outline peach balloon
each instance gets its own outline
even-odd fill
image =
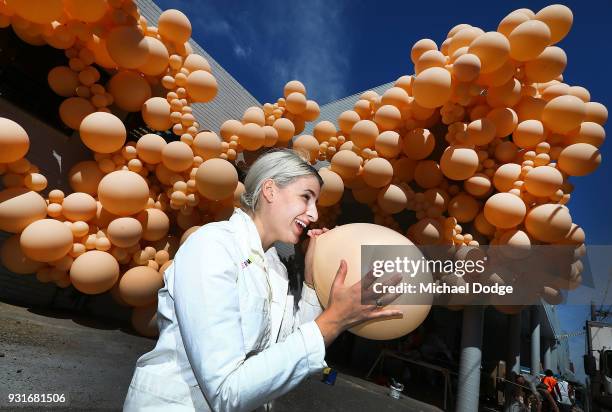
[[[19,235],[13,235],[3,241],[0,250],[0,259],[3,266],[11,272],[19,274],[26,274],[35,273],[44,266],[44,263],[35,261],[24,255],[20,246],[20,239]]]
[[[513,133],[517,126],[518,122],[518,117],[516,113],[513,109],[506,107],[500,107],[492,110],[487,114],[486,118],[492,122],[495,126],[495,137],[505,137]]]
[[[210,64],[203,56],[196,54],[191,53],[185,58],[183,62],[182,68],[189,70],[190,73],[196,70],[202,70],[207,71],[212,73]]]
[[[66,12],[74,19],[88,23],[93,23],[103,18],[108,9],[107,0],[90,0],[86,2],[79,0],[63,0],[63,4]]]
[[[17,15],[28,21],[39,24],[47,24],[60,19],[63,11],[63,5],[62,0],[31,0],[27,1],[9,0],[6,3]]]
[[[606,122],[608,117],[608,113],[607,109],[603,104],[596,102],[586,102],[585,105],[586,115],[584,121],[594,122],[598,124],[603,126]]]
[[[597,169],[601,162],[601,154],[598,148],[588,143],[576,143],[564,148],[559,155],[558,162],[558,168],[565,173],[571,176],[584,176],[591,173]]]
[[[215,77],[209,72],[202,70],[197,70],[192,72],[187,76],[186,87],[187,92],[194,102],[200,102],[204,103],[213,100],[217,94],[218,86]]]
[[[323,120],[325,121],[318,122],[313,129],[313,135],[319,143],[322,143],[329,140],[331,137],[335,137],[337,133],[337,130],[333,123],[329,121]],[[353,113],[356,115],[354,117],[355,121],[348,128],[347,134],[350,132],[355,123],[359,122],[359,117],[355,113],[351,111],[346,111],[341,116],[345,113]]]
[[[468,53],[458,57],[454,62],[452,68],[452,73],[459,81],[464,82],[470,82],[476,79],[480,75],[481,65],[480,59],[475,54]]]
[[[560,188],[563,183],[563,176],[557,169],[550,166],[539,166],[532,169],[525,175],[524,184],[528,192],[536,196],[543,197],[551,196]]]
[[[176,172],[182,172],[192,168],[194,155],[190,146],[182,141],[174,141],[165,145],[162,150],[162,163],[170,170]]]
[[[365,163],[362,176],[365,182],[370,186],[376,188],[380,188],[389,184],[393,176],[393,168],[390,162],[383,158],[374,158],[369,160]]]
[[[99,294],[107,291],[112,288],[119,278],[120,269],[117,261],[111,254],[104,251],[92,250],[82,254],[75,259],[70,269],[70,279],[75,288],[80,291],[87,294]]]
[[[168,9],[161,13],[158,20],[158,31],[160,35],[177,44],[182,44],[188,41],[191,36],[192,29],[191,24],[187,16],[180,11],[175,9]]]
[[[12,233],[19,233],[34,221],[40,220],[45,218],[47,214],[47,205],[44,198],[37,193],[26,188],[19,187],[3,189],[0,193],[0,230]]]
[[[467,141],[471,144],[478,146],[483,146],[489,144],[495,137],[497,132],[496,128],[496,124],[491,120],[486,117],[484,118],[474,120],[468,124],[466,131],[467,135]]]
[[[124,26],[117,26],[111,29],[106,38],[106,42],[108,53],[114,62],[120,66],[127,69],[135,69],[145,64],[149,55],[149,44],[139,29],[135,26],[126,25]]]
[[[310,135],[302,135],[293,140],[293,149],[301,152],[307,154],[310,162],[316,162],[320,147],[318,142],[316,138]]]
[[[387,214],[394,214],[403,211],[407,206],[408,199],[405,191],[395,184],[391,184],[379,190],[376,198],[378,206]]]
[[[41,191],[46,188],[48,183],[46,178],[44,175],[37,173],[30,173],[26,175],[24,181],[24,185],[29,189],[35,191]]]
[[[116,73],[110,80],[108,84],[108,90],[113,96],[115,104],[121,109],[130,112],[136,112],[141,110],[144,103],[151,98],[152,92],[149,84],[141,74],[131,71],[123,70]]]
[[[221,140],[214,132],[210,131],[204,131],[197,134],[191,146],[192,149],[196,155],[202,157],[203,160],[207,160],[213,158],[219,157],[223,151],[222,147]]]
[[[242,125],[238,133],[238,143],[247,150],[253,151],[258,149],[264,146],[265,140],[265,133],[262,127],[254,123],[249,123]],[[287,119],[283,119],[287,121]]]
[[[29,224],[23,231],[20,238],[21,249],[26,256],[31,259],[42,262],[51,262],[59,259],[66,255],[72,249],[73,239],[73,235],[71,229],[66,225],[58,220],[50,219],[42,219]]]
[[[392,130],[397,128],[401,125],[402,119],[401,113],[398,108],[392,105],[383,105],[375,112],[374,117],[374,121],[379,127],[379,129],[383,131],[388,130]]]
[[[535,120],[525,120],[518,124],[513,134],[513,141],[515,145],[521,148],[531,148],[546,140],[546,133],[542,122]]]
[[[433,67],[423,71],[416,76],[413,86],[413,92],[415,101],[421,106],[425,108],[435,108],[441,106],[449,100],[452,94],[451,81],[451,75],[446,69],[438,67]]]
[[[420,56],[415,65],[415,74],[419,75],[418,74],[428,68],[435,67],[444,67],[446,63],[447,59],[444,54],[437,50],[427,50]]]
[[[479,165],[479,161],[477,153],[472,148],[457,146],[450,146],[445,149],[442,155],[440,162],[440,167],[444,175],[450,179],[455,180],[464,180],[474,175]]]
[[[283,89],[283,95],[286,99],[291,93],[295,92],[300,93],[304,95],[306,95],[306,89],[303,83],[297,80],[293,80],[286,83]]]
[[[324,207],[332,206],[340,201],[344,192],[344,184],[341,177],[336,173],[327,169],[321,169],[319,173],[323,181],[320,194],[317,201],[317,205]]]
[[[167,144],[165,140],[160,136],[156,134],[146,134],[141,136],[137,142],[136,146],[138,157],[147,163],[152,164],[157,164],[162,162],[162,152],[164,148]]]
[[[100,180],[104,177],[104,173],[99,169],[98,164],[94,161],[83,161],[74,165],[70,170],[68,174],[68,178],[70,186],[75,192],[83,192],[93,196],[97,194],[98,187]]]
[[[556,242],[564,238],[570,230],[572,225],[572,220],[567,207],[557,204],[543,204],[530,210],[525,219],[525,227],[530,235],[539,240],[545,242]]]
[[[557,43],[565,37],[569,31],[573,23],[573,13],[568,7],[560,4],[555,4],[543,8],[535,15],[535,19],[544,22],[549,27],[551,34],[551,39],[550,44]]]
[[[305,110],[301,115],[304,119],[305,121],[310,122],[315,120],[319,117],[320,113],[320,108],[317,102],[313,100],[307,100],[307,105]]]
[[[89,100],[79,97],[69,97],[62,102],[59,107],[59,114],[62,121],[69,127],[73,129],[78,130],[83,119],[90,114],[94,113],[96,109],[90,102]]]
[[[487,104],[492,107],[512,107],[520,101],[522,87],[520,81],[512,77],[507,83],[497,87],[489,87],[486,97]]]
[[[563,134],[571,131],[579,126],[586,116],[586,110],[585,103],[577,97],[569,95],[564,95],[552,99],[546,104],[542,113],[542,121],[545,126],[554,132]]]
[[[541,115],[546,104],[546,101],[542,99],[529,96],[522,96],[520,101],[514,108],[516,111],[518,117],[518,121],[521,122],[525,120],[541,120]]]
[[[579,127],[569,132],[565,140],[567,144],[582,143],[587,143],[599,148],[603,143],[605,139],[605,129],[598,123],[587,121],[583,121]]]
[[[269,125],[267,125],[263,127],[265,137],[264,144],[265,147],[272,147],[277,144],[278,140],[278,134],[277,130],[273,127]]]
[[[531,252],[531,240],[528,235],[524,231],[516,229],[512,229],[503,233],[499,238],[497,245],[502,247],[499,248],[500,253],[505,256],[512,259],[525,259]]]
[[[483,197],[489,194],[492,187],[492,183],[489,177],[485,174],[477,173],[465,180],[464,184],[464,188],[466,192],[476,197]]]
[[[350,136],[353,142],[361,149],[374,147],[375,141],[379,134],[379,130],[377,125],[373,121],[367,120],[361,120],[353,126]]]
[[[484,215],[487,221],[498,228],[509,229],[519,225],[524,219],[526,212],[526,207],[521,198],[511,193],[496,193],[487,200],[484,206]]]
[[[521,165],[514,163],[508,163],[500,166],[495,172],[493,178],[493,182],[496,189],[501,192],[506,192],[513,188],[514,182],[520,179],[521,171]]]
[[[113,114],[104,112],[97,112],[87,115],[82,121],[79,128],[80,138],[88,148],[96,152],[103,153],[111,153],[121,149],[125,142],[127,133],[123,122]]]
[[[456,218],[458,222],[463,223],[472,221],[476,216],[480,210],[480,203],[473,197],[465,193],[461,192],[451,199],[448,204],[448,212],[449,216]]]
[[[87,222],[96,216],[97,210],[97,202],[90,194],[77,192],[69,195],[62,201],[62,213],[67,219],[74,222],[77,221],[82,221]]]
[[[414,64],[416,64],[421,55],[427,51],[432,50],[438,50],[437,44],[433,40],[429,39],[421,39],[416,42],[413,46],[411,50],[411,59]]]
[[[498,26],[497,31],[508,37],[512,31],[522,23],[530,20],[529,16],[522,12],[517,11],[513,11],[505,17],[501,21]]]
[[[278,135],[278,142],[283,143],[290,141],[293,137],[296,131],[294,124],[289,119],[283,118],[275,120],[272,126],[277,131]]]
[[[550,46],[545,48],[543,52],[539,54],[536,58],[526,62],[524,68],[527,79],[531,82],[544,83],[552,80],[559,76],[564,70],[567,64],[567,57],[565,53],[561,48],[554,46]]]
[[[428,129],[419,128],[411,130],[402,136],[402,151],[409,159],[418,160],[428,157],[434,150],[436,142],[435,137]]]
[[[149,187],[143,177],[136,173],[128,170],[120,170],[109,173],[101,180],[98,189],[98,194],[99,200],[104,208],[110,212],[119,216],[128,216],[139,212],[144,209],[147,204],[149,197]]]
[[[9,163],[17,161],[26,155],[30,147],[30,143],[28,135],[24,129],[17,123],[12,120],[6,118],[0,117],[0,146],[3,150],[0,150],[0,163]]]
[[[164,131],[170,128],[173,124],[170,116],[171,110],[170,105],[166,99],[161,97],[152,97],[145,101],[142,107],[141,112],[144,122],[152,129],[160,131]]]
[[[231,119],[226,121],[221,125],[220,130],[220,135],[224,141],[229,142],[232,136],[237,136],[239,131],[243,124],[239,121],[234,119]]]
[[[380,102],[381,105],[392,105],[396,107],[401,110],[406,108],[411,104],[412,99],[407,92],[403,89],[399,87],[391,87],[385,91],[381,97]]]
[[[318,237],[314,253],[314,263],[313,268],[315,288],[320,301],[325,308],[328,304],[330,290],[341,259],[347,262],[347,273],[345,284],[352,285],[362,278],[362,259],[374,259],[374,256],[362,256],[362,245],[400,245],[413,246],[412,242],[400,234],[386,227],[364,223],[354,223],[337,227]],[[399,310],[403,312],[402,318],[370,321],[349,329],[356,334],[369,339],[384,340],[393,339],[404,335],[416,329],[426,318],[431,308],[431,302],[424,304],[415,304],[408,293],[396,300],[396,305],[391,304],[386,308]],[[432,276],[428,271],[416,273],[412,280],[405,279],[404,281],[429,283],[433,281]],[[418,260],[423,259],[422,254],[415,246],[409,249],[410,259]]]
[[[117,63],[113,61],[108,51],[106,44],[106,40],[103,38],[101,38],[94,34],[92,34],[90,39],[86,42],[87,49],[94,53],[94,59],[95,63],[102,67],[106,68],[113,69],[117,67]]]
[[[468,25],[468,26],[461,29],[456,32],[452,37],[448,47],[448,55],[452,56],[456,51],[462,47],[470,46],[471,42],[484,33],[484,31],[476,27],[473,27]]]
[[[512,30],[508,37],[510,45],[510,57],[515,60],[523,62],[534,59],[543,52],[546,47],[550,44],[551,34],[549,27],[543,22],[536,20],[529,20],[522,23]]]
[[[137,219],[130,217],[123,217],[114,220],[108,225],[107,232],[107,236],[114,246],[124,248],[128,248],[138,244],[142,236],[143,230],[141,223]]]
[[[156,270],[147,266],[137,266],[124,273],[119,282],[119,293],[121,298],[130,305],[138,307],[150,305],[156,302],[158,290],[162,288],[164,284],[162,275]]]
[[[80,84],[78,74],[72,70],[67,66],[57,66],[50,70],[47,77],[47,80],[51,89],[57,94],[64,97],[70,97],[75,95],[75,90]]]
[[[476,55],[479,59],[481,63],[480,73],[490,73],[501,67],[509,58],[510,44],[507,38],[503,35],[495,31],[482,34],[471,42],[469,46],[468,53]]]
[[[422,160],[417,163],[414,172],[414,179],[417,184],[423,188],[427,189],[435,187],[441,184],[444,179],[443,173],[441,171],[438,163],[434,160]]]
[[[142,336],[153,338],[159,336],[159,331],[157,321],[157,303],[145,306],[132,308],[131,322],[133,329]]]
[[[242,119],[242,123],[245,124],[250,123],[254,123],[260,126],[265,126],[265,116],[264,112],[261,108],[257,107],[250,107],[245,110]]]
[[[161,210],[149,207],[136,216],[141,225],[142,229],[142,239],[149,241],[157,241],[164,238],[168,234],[170,223],[168,216]]]
[[[402,141],[399,134],[394,131],[384,131],[376,138],[375,145],[375,149],[380,156],[390,159],[397,157],[401,153],[402,149]]]
[[[237,172],[233,165],[227,161],[222,159],[211,159],[204,162],[198,167],[195,178],[198,192],[203,196],[211,200],[218,200],[225,199],[232,195],[237,186],[238,178]]]
[[[307,100],[304,94],[298,92],[294,92],[289,94],[286,98],[286,109],[290,112],[294,114],[299,114],[303,113],[306,109],[307,105]]]
[[[434,245],[439,243],[443,236],[443,230],[438,220],[430,218],[422,218],[410,228],[410,233],[418,245]]]
[[[332,157],[331,162],[330,170],[335,172],[339,175],[345,180],[350,180],[356,177],[359,172],[361,164],[361,158],[357,154],[352,151],[348,150],[341,150]]]

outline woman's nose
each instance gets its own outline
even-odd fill
[[[307,215],[312,222],[316,222],[318,219],[318,213],[317,208],[315,203],[311,203],[313,204],[310,204],[307,211]]]

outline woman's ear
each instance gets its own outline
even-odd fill
[[[262,187],[262,191],[261,191],[264,198],[268,203],[273,203],[276,192],[276,186],[273,180],[271,179],[267,179],[267,180],[263,182]]]

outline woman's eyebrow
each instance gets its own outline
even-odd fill
[[[316,194],[310,189],[305,189],[305,192],[309,192],[312,196],[316,196]]]

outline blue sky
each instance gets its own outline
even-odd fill
[[[449,29],[460,23],[469,23],[488,31],[495,30],[500,20],[511,11],[525,6],[535,11],[554,2],[534,1],[488,1],[484,2],[375,0],[327,1],[318,0],[306,1],[213,1],[155,0],[162,9],[177,8],[186,13],[192,22],[194,39],[253,95],[262,103],[273,102],[282,95],[282,87],[289,80],[298,79],[306,85],[308,96],[322,105],[339,98],[394,80],[402,75],[414,73],[409,56],[412,45],[421,38],[431,38],[439,44],[444,40]],[[568,64],[564,75],[567,83],[586,87],[591,92],[592,100],[604,103],[612,112],[612,85],[609,72],[612,61],[612,49],[609,43],[609,19],[612,14],[612,1],[562,1],[574,12],[574,25],[568,36],[558,44],[568,54]],[[576,187],[569,205],[575,222],[585,228],[588,243],[594,245],[612,245],[612,219],[610,215],[612,167],[610,141],[602,145],[603,164],[590,176],[572,179]],[[589,307],[572,305],[559,308],[562,326],[567,332],[582,329]],[[584,339],[578,336],[570,341],[573,354],[583,351]],[[575,358],[575,365],[581,369],[581,359]]]

